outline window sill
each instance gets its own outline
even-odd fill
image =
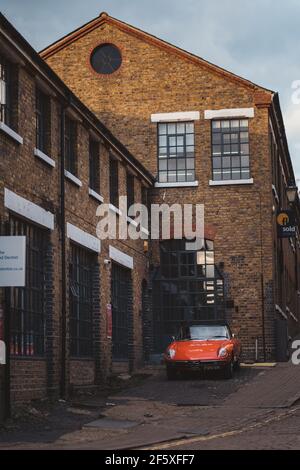
[[[99,202],[103,203],[104,199],[100,194],[93,190],[94,189],[89,188],[89,196],[90,196]]]
[[[118,208],[112,204],[110,202],[109,207],[109,209],[113,212],[114,212],[121,216],[122,214],[122,213],[119,208]]]
[[[0,130],[1,130],[17,142],[18,144],[23,145],[23,138],[17,133],[3,122],[0,121]]]
[[[69,172],[70,171],[65,170],[64,175],[65,173],[65,177],[71,181],[73,183],[79,187],[82,187],[82,183],[76,176]]]
[[[182,182],[166,183],[162,183],[156,182],[155,184],[155,188],[169,188],[188,187],[198,187],[199,185],[198,181],[193,181],[189,182]]]
[[[252,185],[254,182],[253,178],[249,179],[241,180],[228,180],[216,181],[210,180],[209,183],[210,186],[217,186],[236,185]]]
[[[34,148],[34,156],[38,158],[49,165],[50,166],[54,168],[55,168],[56,164],[55,161],[43,152],[37,148]]]

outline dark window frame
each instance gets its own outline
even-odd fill
[[[212,170],[212,177],[213,181],[226,181],[247,180],[251,178],[251,169],[250,160],[251,154],[250,145],[249,118],[231,118],[229,119],[215,119],[211,121],[211,148]],[[242,146],[248,146],[248,152],[244,153],[242,151]],[[247,140],[242,140],[241,134],[248,134]],[[237,134],[237,138],[236,141],[232,141],[232,136]],[[234,121],[239,123],[238,127],[233,127]],[[224,142],[224,136],[227,136],[229,142]],[[214,151],[217,148],[221,149],[219,153]],[[231,148],[237,148],[237,151],[233,152]],[[219,122],[220,127],[213,127]],[[225,127],[225,123],[229,123],[229,127]],[[244,126],[240,123],[247,123],[247,126]],[[248,162],[247,164],[243,163],[243,159]],[[215,177],[218,173],[221,177]],[[229,149],[230,146],[230,151],[224,151]]]
[[[90,138],[89,143],[89,187],[93,190],[99,194],[100,194],[100,143],[97,141]]]
[[[78,164],[77,159],[77,122],[71,118],[67,114],[65,117],[65,133],[64,137],[65,153],[65,169],[71,173],[72,175],[77,176],[77,169]]]
[[[33,358],[45,357],[45,329],[46,325],[45,298],[45,254],[47,245],[49,241],[49,234],[46,230],[15,216],[10,215],[9,221],[10,235],[26,235],[26,283],[25,287],[11,288],[10,292],[11,337],[10,342],[10,349],[12,357]]]
[[[3,56],[0,56],[0,87],[4,87],[5,103],[0,102],[0,122],[2,122],[8,126],[12,128],[12,66],[10,62],[6,60]]]
[[[114,206],[118,208],[119,206],[119,170],[118,165],[119,167],[119,161],[112,156],[110,154],[109,161],[109,185],[110,203]]]
[[[127,201],[127,214],[129,210],[129,209],[135,202],[135,177],[129,172],[127,172],[126,175],[126,181]]]
[[[50,118],[49,112],[50,110],[50,105],[49,96],[43,92],[38,86],[36,89],[36,142],[36,148],[40,150],[46,154],[49,153],[49,140]]]
[[[183,122],[162,122],[157,124],[157,148],[158,170],[158,181],[161,183],[183,183],[195,181],[195,123],[192,121],[185,121]]]
[[[95,263],[95,255],[88,250],[72,242],[70,249],[69,280],[69,300],[70,322],[70,356],[76,358],[93,358],[93,300],[92,277],[92,273]]]

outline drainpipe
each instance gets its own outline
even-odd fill
[[[65,169],[65,145],[64,141],[65,129],[65,108],[63,104],[61,107],[61,119],[60,134],[61,138],[60,175],[60,220],[61,242],[61,368],[60,391],[60,396],[65,399],[66,395],[66,333],[67,329],[66,320],[66,313],[67,309],[66,300],[66,246],[65,213],[65,179],[64,175]]]

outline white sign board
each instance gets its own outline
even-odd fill
[[[0,236],[0,287],[21,287],[25,286],[25,278],[26,240],[26,236]]]

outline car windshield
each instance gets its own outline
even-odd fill
[[[183,328],[179,337],[180,340],[196,340],[201,341],[208,340],[229,339],[229,332],[227,326],[217,325],[194,325]]]

